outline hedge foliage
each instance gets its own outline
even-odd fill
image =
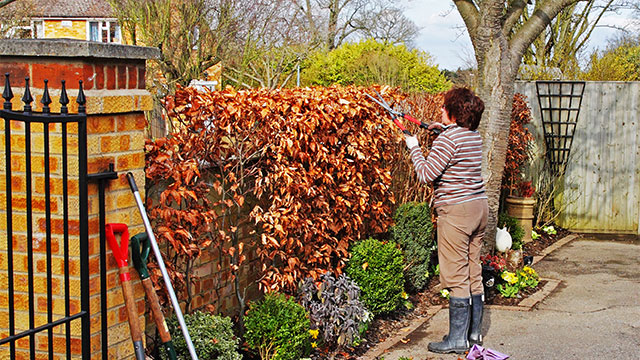
[[[432,216],[431,209],[427,203],[414,203],[413,202],[403,204],[394,212],[394,221],[395,225],[391,228],[391,239],[400,245],[405,259],[405,278],[409,290],[416,292],[421,290],[427,285],[430,276],[429,267],[432,253],[437,250],[437,244],[434,238],[434,226],[432,220]]]
[[[327,271],[340,272],[345,265],[350,244],[368,236],[386,232],[392,221],[390,216],[394,198],[390,188],[395,149],[403,143],[401,133],[393,126],[385,112],[365,95],[376,89],[391,103],[404,101],[404,96],[393,89],[377,87],[372,88],[335,86],[330,88],[264,89],[237,92],[230,88],[223,91],[201,93],[191,88],[180,89],[166,103],[171,120],[179,129],[168,137],[147,142],[147,177],[150,193],[159,193],[158,197],[150,197],[147,206],[159,240],[170,243],[179,256],[191,259],[197,258],[204,247],[212,246],[236,261],[230,265],[235,272],[245,258],[241,247],[232,242],[244,228],[259,237],[258,254],[263,264],[260,286],[267,291],[294,291],[298,282],[308,276],[315,278]],[[221,221],[228,211],[239,222]],[[176,277],[185,276],[178,268],[174,273]]]
[[[404,290],[404,277],[403,270],[404,262],[402,253],[394,242],[383,242],[370,238],[357,243],[353,246],[351,258],[345,272],[358,284],[361,290],[361,299],[369,311],[376,315],[393,311],[401,304]]]

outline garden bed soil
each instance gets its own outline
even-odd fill
[[[413,320],[427,315],[428,308],[439,305],[444,306],[448,305],[448,300],[440,295],[440,286],[438,277],[432,277],[425,291],[409,295],[409,299],[413,306],[413,310],[402,309],[386,315],[377,317],[370,325],[361,344],[357,347],[348,349],[332,354],[323,353],[319,350],[312,359],[326,359],[332,357],[336,359],[355,359],[359,358],[375,345],[384,341],[388,338],[396,335],[411,324]],[[538,256],[549,246],[572,233],[567,230],[555,227],[557,232],[554,236],[542,232],[540,238],[523,245],[523,256]],[[524,289],[519,292],[517,297],[511,298],[504,298],[498,294],[496,289],[492,294],[487,294],[486,305],[517,306],[520,302],[544,287],[546,280],[541,280],[537,287]]]

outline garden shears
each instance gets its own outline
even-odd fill
[[[421,128],[430,130],[435,134],[439,134],[442,130],[436,128],[432,129],[428,129],[430,124],[418,120],[408,114],[394,110],[375,89],[374,91],[379,98],[377,99],[365,92],[368,97],[382,107],[388,112],[391,117],[394,124],[399,127],[401,131],[405,134],[410,136],[412,135],[406,128],[399,120],[399,118],[403,118],[420,126]]]
[[[141,233],[131,237],[131,253],[133,264],[139,275],[149,303],[151,310],[162,344],[170,360],[176,360],[177,356],[164,316],[161,309],[159,301],[148,271],[147,263],[151,248],[147,233]]]
[[[133,343],[136,360],[145,360],[145,353],[142,341],[142,334],[138,318],[137,308],[131,283],[131,277],[129,271],[128,258],[129,236],[127,224],[115,223],[110,223],[105,225],[106,238],[116,260],[119,269],[119,273],[125,305],[127,311],[131,336]],[[120,241],[118,245],[115,234],[121,234]]]

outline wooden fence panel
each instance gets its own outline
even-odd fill
[[[559,205],[563,209],[558,224],[575,231],[598,233],[619,233],[640,234],[640,82],[587,82],[573,142],[571,153],[564,180],[564,193]],[[526,95],[532,111],[534,120],[530,127],[536,139],[537,146],[536,155],[539,160],[544,158],[544,141],[542,133],[542,124],[536,91],[535,82],[516,82],[516,92]]]

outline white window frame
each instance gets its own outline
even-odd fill
[[[31,20],[31,24],[30,24],[32,32],[32,38],[37,39],[42,39],[46,37],[44,21],[46,20],[37,18]],[[39,35],[37,31],[36,24],[38,21],[41,25],[42,32],[41,36]]]
[[[122,32],[119,24],[116,18],[107,18],[109,19],[101,18],[90,18],[86,20],[86,40],[91,42],[91,23],[98,23],[98,37],[97,42],[103,42],[102,37],[103,31],[107,31],[107,43],[112,43],[111,39],[112,35],[110,29],[111,23],[115,23],[116,27],[115,33],[120,36],[113,43],[122,44]]]

